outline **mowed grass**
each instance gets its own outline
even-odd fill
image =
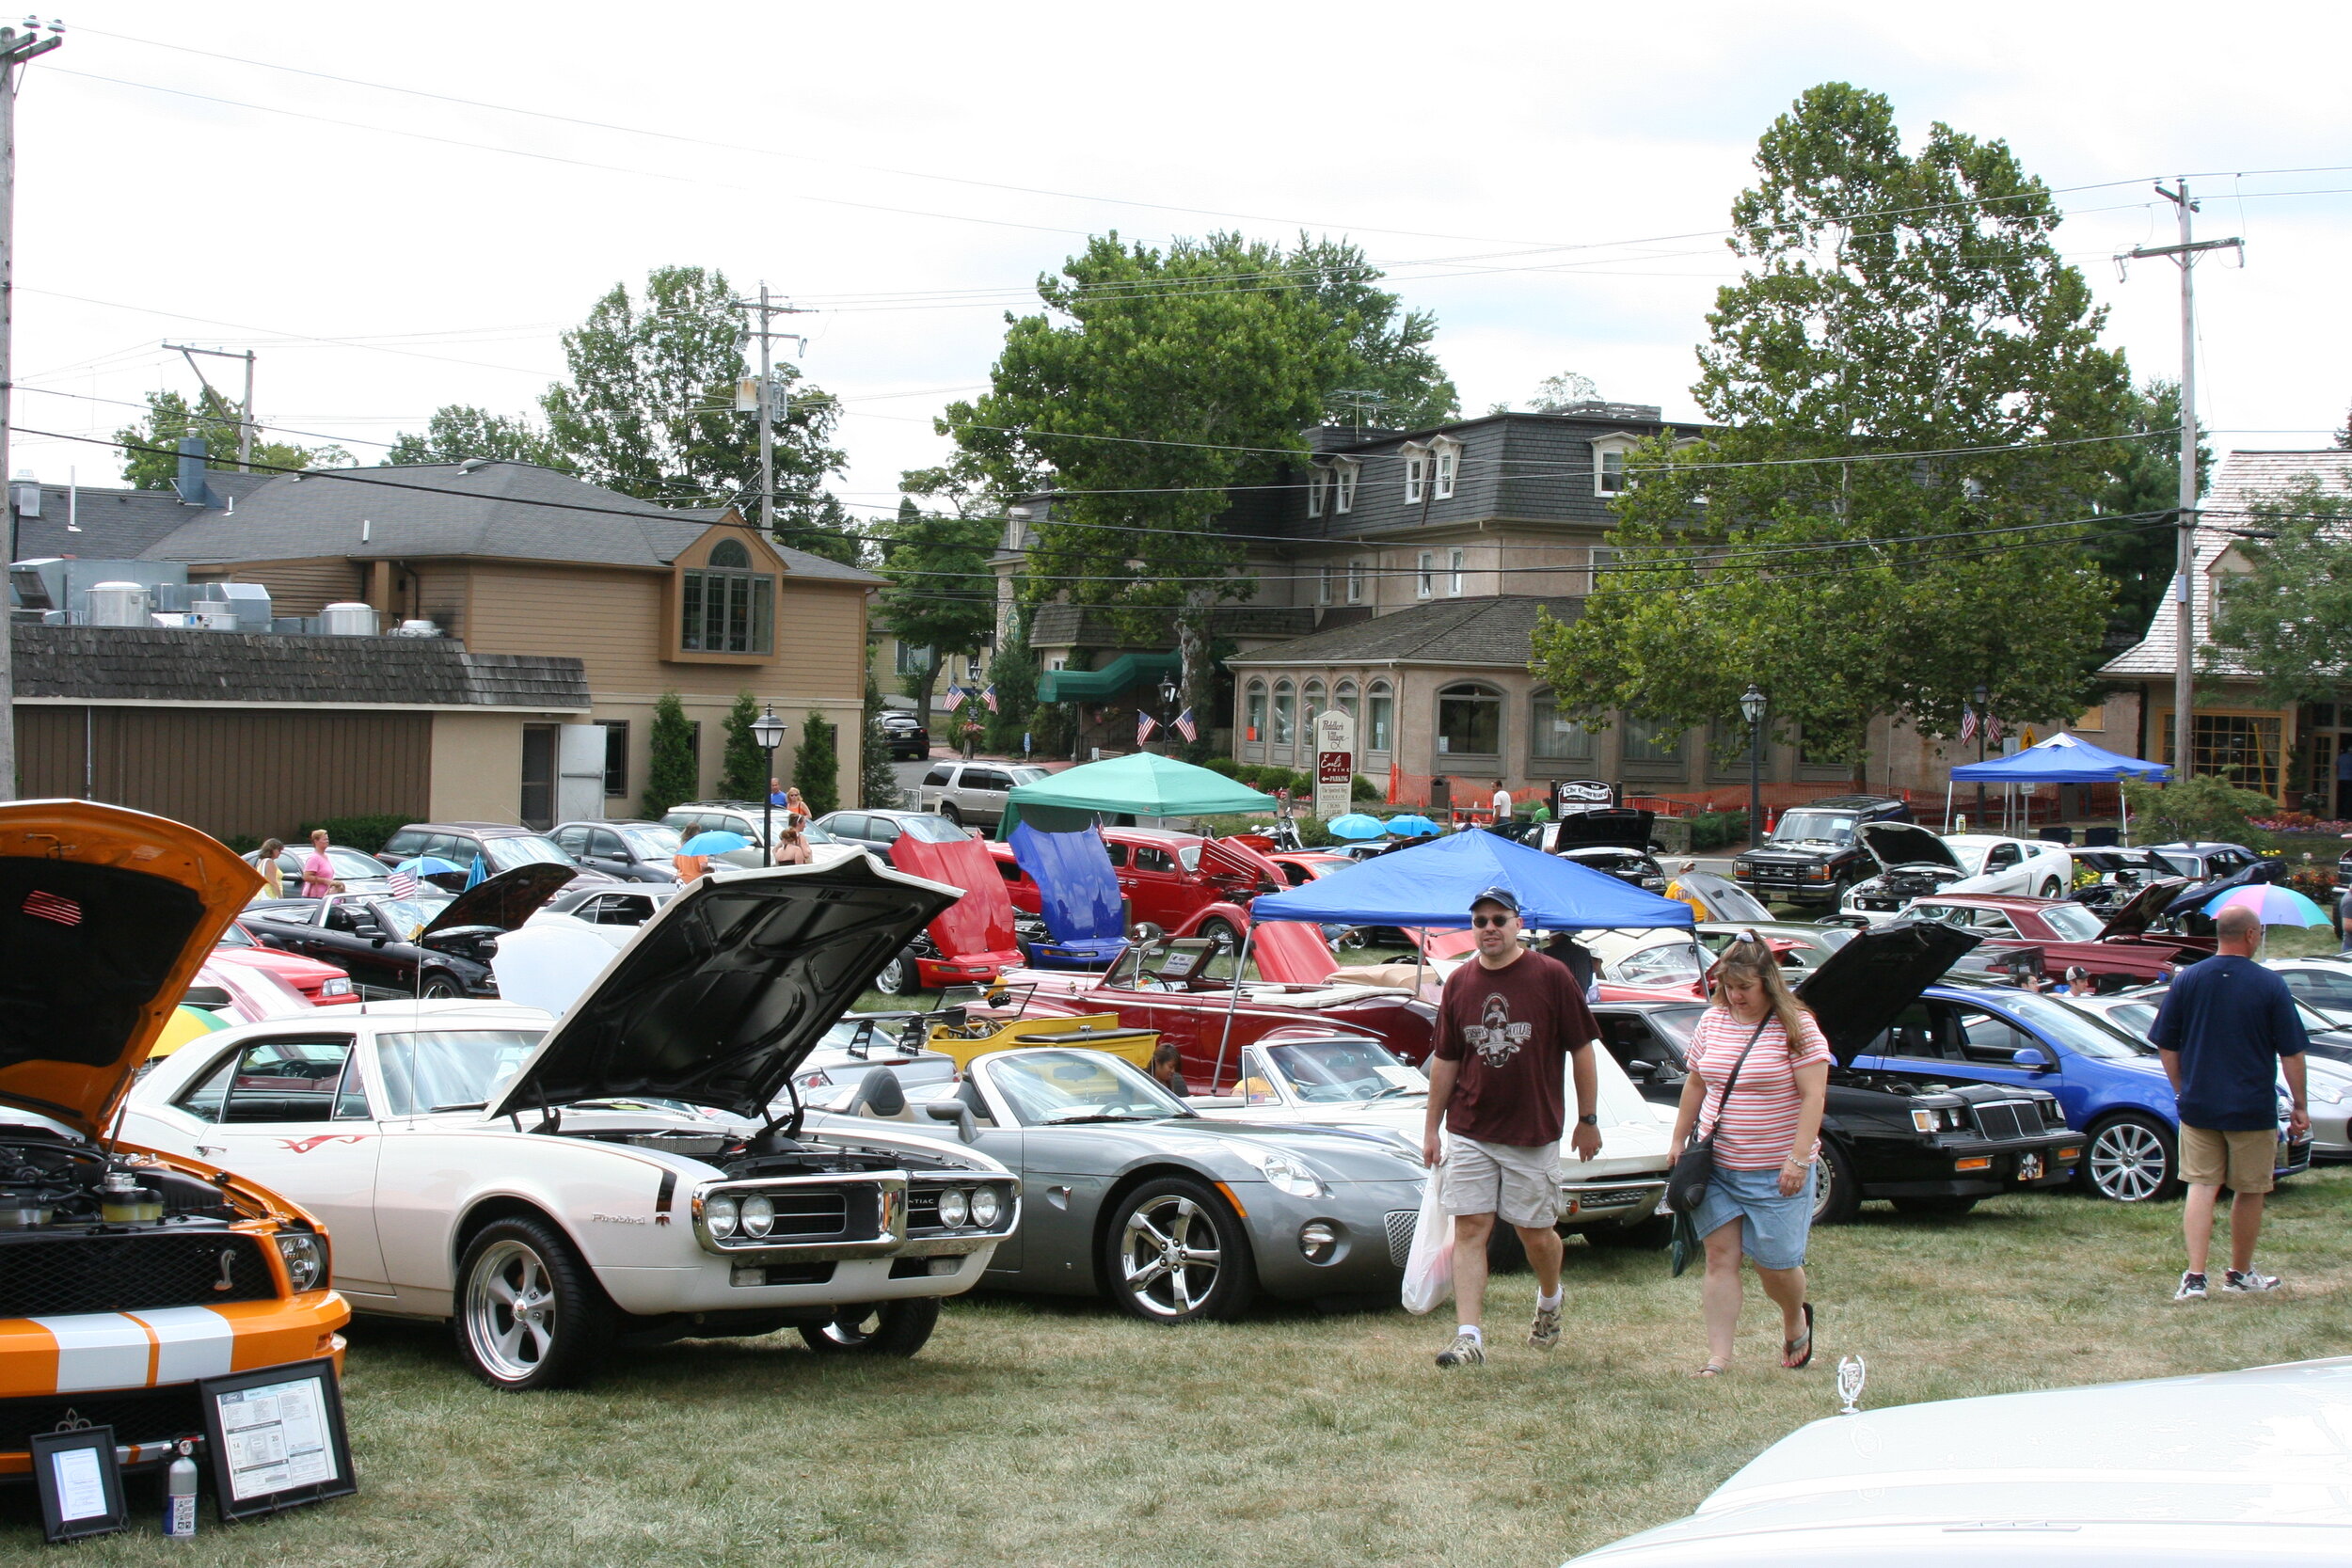
[[[73,1548],[83,1563],[526,1564],[1364,1564],[1547,1565],[1632,1530],[1681,1515],[1747,1459],[1804,1423],[1833,1414],[1837,1355],[1857,1351],[1870,1363],[1866,1406],[2237,1367],[2352,1351],[2352,1169],[2298,1178],[2275,1199],[2262,1257],[2290,1282],[2277,1296],[2173,1307],[2179,1205],[2131,1209],[2074,1196],[2007,1197],[1957,1221],[1901,1219],[1882,1206],[1816,1238],[1812,1269],[1822,1354],[1805,1373],[1775,1369],[1776,1327],[1751,1284],[1737,1370],[1720,1381],[1686,1377],[1703,1358],[1695,1274],[1671,1281],[1662,1257],[1569,1247],[1567,1336],[1549,1357],[1518,1343],[1534,1289],[1527,1274],[1500,1277],[1489,1299],[1495,1354],[1484,1370],[1442,1374],[1431,1362],[1454,1319],[1263,1307],[1243,1323],[1168,1329],[1135,1323],[1094,1303],[984,1297],[951,1301],[931,1344],[912,1361],[818,1359],[792,1335],[622,1352],[590,1388],[548,1395],[495,1395],[456,1368],[442,1330],[363,1323],[353,1331],[345,1390],[361,1495],[264,1524],[205,1528],[192,1547],[156,1534],[154,1482],[134,1485],[137,1532]],[[30,1488],[0,1493],[0,1560],[31,1561],[41,1550]]]

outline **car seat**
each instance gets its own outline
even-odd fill
[[[911,1121],[915,1120],[897,1074],[887,1066],[874,1066],[861,1078],[850,1104],[850,1114],[877,1119]]]

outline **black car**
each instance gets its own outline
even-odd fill
[[[901,760],[922,759],[929,755],[930,741],[926,726],[914,713],[896,709],[884,711],[874,723],[892,758]]]
[[[1923,1073],[1858,1069],[1851,1064],[1868,1052],[1921,993],[1980,939],[1935,923],[1899,921],[1856,935],[1798,986],[1798,995],[1811,1007],[1837,1060],[1831,1069],[1816,1188],[1816,1223],[1851,1220],[1863,1200],[1884,1198],[1904,1213],[1963,1214],[1983,1197],[2020,1189],[2059,1187],[2071,1180],[2085,1146],[2056,1097],[2042,1090],[1979,1084],[1946,1084]],[[1695,1002],[1604,1002],[1594,1006],[1605,1043],[1646,1098],[1664,1104],[1679,1101],[1687,1074],[1683,1051],[1705,1008]]]
[[[974,836],[970,830],[933,813],[895,810],[882,811],[843,810],[819,817],[814,825],[832,839],[859,846],[890,863],[890,847],[902,836],[911,835],[919,841],[938,843],[955,842]]]
[[[1764,842],[1736,858],[1734,880],[1762,900],[1838,908],[1850,886],[1878,872],[1878,863],[1858,842],[1856,829],[1865,822],[1915,820],[1908,803],[1897,798],[1856,795],[1822,798],[1784,812]]]
[[[668,884],[676,881],[675,859],[681,839],[677,830],[663,823],[641,821],[575,821],[558,825],[548,836],[578,866],[626,880]]]
[[[1607,808],[1566,815],[1538,835],[1538,847],[1616,879],[1655,893],[1663,891],[1665,879],[1652,853],[1658,847],[1651,838],[1656,814],[1646,810]]]
[[[429,897],[407,899],[374,894],[340,894],[318,899],[264,899],[247,907],[245,927],[264,946],[336,964],[349,974],[362,999],[492,997],[499,993],[490,964],[500,936],[516,928],[577,875],[573,867],[532,864],[498,875],[453,898]]]

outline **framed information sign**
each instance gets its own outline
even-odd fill
[[[72,1430],[31,1434],[28,1443],[47,1542],[58,1543],[120,1530],[128,1523],[112,1426],[91,1426]]]
[[[331,1360],[317,1359],[209,1380],[199,1385],[214,1472],[216,1508],[224,1520],[241,1519],[357,1492],[335,1370]]]

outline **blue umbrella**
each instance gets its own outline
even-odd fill
[[[1384,831],[1391,835],[1407,837],[1430,836],[1442,833],[1444,830],[1440,825],[1424,816],[1398,816],[1388,819]]]
[[[425,877],[447,875],[464,875],[467,868],[446,859],[433,856],[420,856],[400,863],[393,868],[397,871]]]
[[[1380,819],[1364,813],[1349,813],[1331,820],[1327,826],[1330,832],[1342,838],[1366,840],[1379,837],[1388,830]]]
[[[710,831],[699,833],[682,843],[677,852],[688,855],[709,857],[749,847],[751,841],[742,835],[724,831]]]
[[[466,875],[465,888],[469,890],[487,879],[490,873],[483,857],[477,854],[472,860],[470,866]]]

